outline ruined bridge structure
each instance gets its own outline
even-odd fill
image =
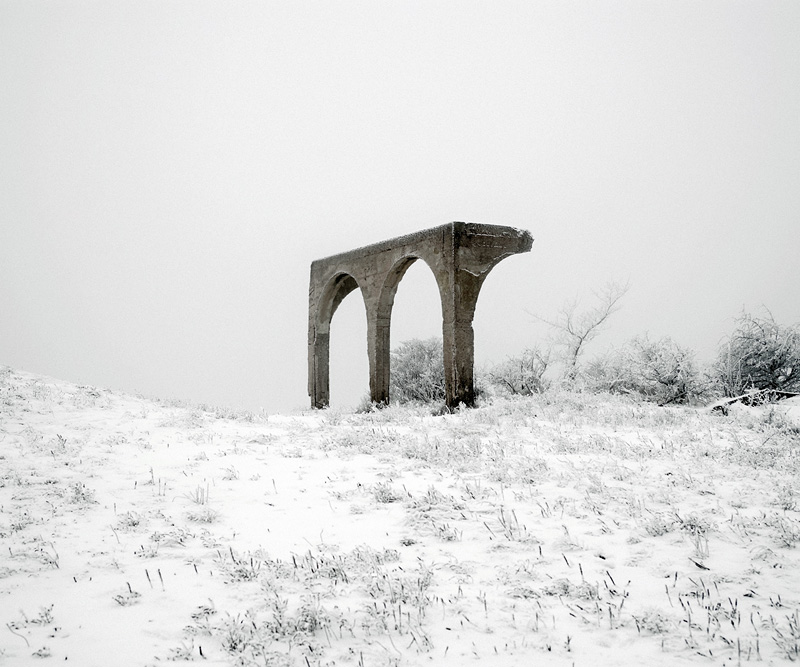
[[[447,407],[452,409],[461,404],[474,405],[473,369],[474,357],[474,336],[472,324],[479,291],[490,270],[506,256],[530,251],[533,240],[528,232],[504,226],[457,222],[447,224],[311,262],[309,295],[309,329],[308,333],[309,393],[313,407],[320,408],[329,405],[329,374],[330,324],[337,307],[350,292],[359,287],[366,307],[370,393],[372,402],[383,405],[389,403],[390,353],[390,329],[392,308],[399,283],[412,263],[420,259],[430,267],[438,285],[442,306],[444,367]]]

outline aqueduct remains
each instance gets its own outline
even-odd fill
[[[312,262],[309,293],[308,361],[309,369],[308,389],[312,407],[321,408],[329,404],[330,323],[337,307],[350,292],[359,287],[366,308],[370,396],[374,403],[385,404],[389,402],[390,355],[390,328],[393,303],[400,282],[410,265],[419,258],[431,268],[438,286],[442,305],[444,366],[447,407],[452,409],[461,404],[474,405],[473,369],[474,357],[474,336],[472,324],[479,291],[490,270],[506,256],[530,251],[533,240],[527,231],[504,226],[457,222],[448,224],[367,246]]]

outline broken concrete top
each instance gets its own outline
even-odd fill
[[[494,238],[508,240],[515,239],[521,243],[521,249],[516,252],[526,252],[531,249],[533,241],[531,235],[528,231],[507,226],[455,221],[446,224],[386,240],[315,260],[312,265],[319,263],[326,263],[332,260],[341,260],[356,259],[379,253],[393,250],[399,246],[413,246],[417,244],[423,244],[443,235],[457,235],[469,240],[475,237],[483,237],[483,241]]]

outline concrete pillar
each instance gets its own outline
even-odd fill
[[[385,405],[389,403],[390,363],[390,318],[368,317],[368,345],[370,388],[370,399],[374,404]]]
[[[330,337],[329,333],[322,333],[316,332],[313,344],[313,354],[311,364],[311,380],[309,390],[312,400],[312,406],[315,408],[323,408],[329,405],[330,398],[329,389],[329,371]]]
[[[475,401],[474,384],[474,332],[472,324],[479,293],[486,275],[476,276],[466,271],[453,271],[453,288],[446,298],[447,302],[443,308],[443,346],[445,373],[446,405],[451,410],[461,405],[472,407]]]

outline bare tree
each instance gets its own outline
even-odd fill
[[[555,344],[562,347],[565,367],[564,377],[566,381],[571,382],[576,378],[578,370],[578,361],[586,346],[590,342],[600,333],[602,327],[619,308],[619,302],[629,289],[628,283],[622,284],[610,281],[595,295],[599,303],[594,307],[587,310],[580,310],[578,299],[573,300],[564,304],[554,319],[548,319],[532,314],[536,318],[549,326],[555,331]]]

